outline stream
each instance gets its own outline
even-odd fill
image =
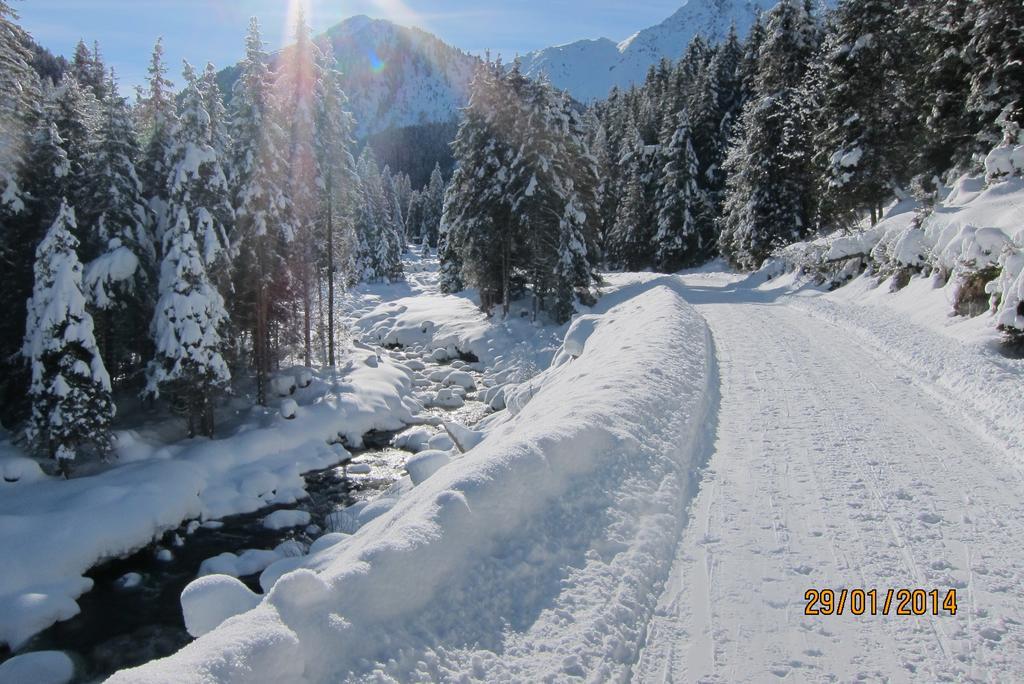
[[[99,682],[118,670],[133,667],[175,653],[194,639],[186,632],[180,604],[181,591],[195,578],[203,561],[226,552],[241,554],[244,549],[272,549],[291,540],[305,547],[329,529],[327,515],[361,501],[372,500],[405,475],[404,464],[412,453],[391,445],[406,432],[426,430],[443,434],[443,428],[417,424],[393,433],[370,433],[364,437],[364,449],[349,449],[353,457],[347,463],[304,474],[308,497],[291,506],[271,506],[249,514],[231,516],[201,524],[188,521],[132,555],[104,562],[85,573],[95,585],[78,599],[80,613],[73,618],[56,624],[36,636],[17,653],[50,650],[64,651],[76,661],[76,682]],[[491,410],[477,398],[477,391],[467,392],[464,406],[456,408],[427,407],[423,414],[472,427]],[[442,388],[439,382],[427,380],[432,373],[457,367],[472,373],[478,390],[482,390],[482,375],[460,360],[449,364],[425,360],[426,368],[417,372],[417,394],[426,394]],[[271,531],[263,526],[263,518],[277,510],[301,510],[310,513],[310,526]],[[259,572],[238,578],[259,594]],[[404,352],[388,352],[403,362]],[[160,549],[169,549],[173,557],[161,556]],[[15,654],[0,655],[0,661]]]

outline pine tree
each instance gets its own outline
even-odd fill
[[[680,112],[669,142],[659,150],[659,161],[661,172],[656,199],[657,231],[654,237],[655,248],[654,264],[657,269],[664,272],[673,272],[687,266],[699,264],[708,256],[713,243],[708,231],[702,224],[710,222],[706,216],[705,198],[698,186],[699,164],[694,148],[688,114],[685,110]]]
[[[217,81],[217,71],[215,66],[208,62],[198,85],[199,90],[202,96],[204,106],[210,118],[211,145],[222,159],[226,158],[230,152],[231,142],[228,130],[228,119],[223,94]]]
[[[0,317],[0,342],[2,346],[2,385],[5,399],[4,406],[13,410],[15,419],[25,407],[24,400],[28,380],[18,354],[25,336],[26,306],[33,289],[33,265],[36,249],[59,214],[61,198],[67,192],[70,168],[59,132],[50,119],[43,117],[39,122],[30,142],[21,187],[25,203],[23,211],[5,221],[3,236],[3,256],[6,282],[0,292],[6,316]]]
[[[978,139],[986,148],[998,143],[1002,137],[997,118],[1005,109],[1009,121],[1024,126],[1024,45],[1024,5],[1014,0],[972,0],[966,9],[965,24],[970,27],[970,40],[966,51],[972,58],[968,108],[979,117],[983,127]]]
[[[357,166],[361,189],[357,222],[361,253],[359,257],[363,272],[363,279],[371,281],[392,281],[402,278],[402,266],[401,259],[402,247],[400,235],[390,210],[382,176],[371,148],[366,147],[361,155]]]
[[[0,0],[0,222],[5,223],[9,217],[20,213],[24,209],[25,199],[18,182],[32,130],[38,117],[41,104],[40,80],[32,67],[32,55],[26,46],[28,42],[26,34],[16,22],[17,16],[7,2]]]
[[[17,413],[25,409],[25,375],[19,352],[24,336],[25,302],[31,294],[33,255],[47,226],[37,222],[39,205],[31,193],[39,188],[27,187],[32,176],[39,177],[55,168],[39,154],[37,128],[42,107],[41,85],[32,64],[34,59],[28,48],[29,38],[17,23],[17,16],[6,1],[0,0],[0,262],[5,274],[4,288],[0,288],[0,307],[5,313],[0,322],[0,418],[9,424],[20,417]],[[52,132],[48,122],[44,131],[48,135]],[[46,217],[52,222],[55,212]],[[45,189],[49,192],[57,189],[51,186]]]
[[[914,171],[929,177],[942,174],[954,165],[966,169],[974,153],[982,151],[976,138],[983,127],[977,112],[967,107],[971,74],[977,63],[976,55],[967,48],[970,37],[968,9],[973,3],[969,0],[948,0],[940,2],[929,1],[906,3],[901,18],[903,42],[909,49],[910,55],[904,57],[903,76],[918,114],[918,126],[922,133],[922,143],[912,162]]]
[[[317,245],[313,239],[319,206],[318,196],[322,177],[315,148],[316,132],[315,109],[316,85],[321,79],[319,71],[322,60],[316,45],[311,39],[308,25],[300,8],[295,25],[295,43],[282,53],[275,86],[280,125],[287,138],[288,158],[288,194],[291,205],[291,218],[296,237],[291,250],[289,266],[292,280],[296,285],[302,310],[304,362],[308,367],[312,360],[312,294],[314,283],[314,266],[318,258]]]
[[[753,89],[755,96],[746,106],[741,123],[741,136],[729,153],[725,167],[729,174],[720,241],[720,250],[733,265],[749,269],[757,269],[774,249],[798,240],[806,235],[810,225],[809,214],[811,188],[809,132],[802,117],[799,86],[815,49],[816,25],[805,4],[797,0],[783,0],[769,14],[765,36],[760,52],[760,65]]]
[[[254,19],[250,24],[246,42],[246,53],[230,104],[230,129],[233,146],[230,176],[235,214],[236,276],[233,318],[237,326],[251,331],[252,361],[257,375],[257,402],[265,406],[268,379],[277,360],[272,335],[292,314],[288,305],[292,286],[288,278],[287,255],[295,234],[290,215],[290,202],[285,190],[287,182],[287,138],[278,123],[267,56],[260,35],[258,22]]]
[[[95,225],[98,217],[94,207],[90,177],[93,173],[92,162],[98,140],[96,134],[101,118],[100,104],[90,90],[81,86],[69,73],[51,94],[50,106],[55,124],[63,141],[62,145],[67,155],[70,168],[65,191],[69,203],[76,208],[78,231],[77,236],[84,250],[82,257],[87,260],[95,258]]]
[[[907,163],[920,138],[916,123],[916,112],[901,87],[902,60],[908,52],[894,18],[899,3],[895,0],[844,0],[836,10],[834,46],[826,64],[823,102],[825,125],[819,135],[818,152],[827,160],[828,180],[822,209],[825,223],[847,222],[856,218],[859,211],[870,210],[873,221],[880,218],[882,204],[893,192],[895,186],[907,180]]]
[[[444,292],[460,292],[467,284],[479,289],[482,308],[486,311],[503,300],[506,283],[511,283],[510,260],[512,239],[510,207],[499,180],[506,164],[514,152],[504,138],[495,134],[500,130],[495,119],[499,98],[499,84],[504,72],[500,63],[486,62],[477,68],[470,90],[470,102],[464,113],[453,147],[456,167],[446,193],[442,219],[439,231],[439,253],[441,260],[441,286]]]
[[[105,99],[108,93],[107,86],[106,70],[100,52],[98,43],[94,43],[92,51],[80,40],[77,44],[71,66],[71,73],[76,82],[83,88],[88,89],[97,100],[101,101]]]
[[[160,240],[164,229],[163,221],[166,216],[168,167],[166,162],[171,148],[171,133],[176,124],[176,118],[173,85],[166,77],[167,69],[164,63],[164,51],[162,38],[155,43],[149,67],[148,90],[144,93],[139,91],[136,111],[141,138],[144,143],[144,151],[139,168],[139,173],[145,195],[148,199],[151,215],[155,221],[152,231]]]
[[[632,126],[633,133],[630,141],[625,147],[619,165],[623,172],[620,182],[623,186],[621,199],[617,209],[614,225],[609,236],[608,247],[611,265],[636,271],[652,265],[654,255],[654,242],[655,219],[653,209],[652,157],[637,128]]]
[[[212,400],[215,394],[227,387],[231,377],[224,355],[227,345],[223,336],[228,320],[223,298],[209,279],[199,245],[193,232],[186,207],[181,206],[164,236],[158,301],[151,326],[155,355],[149,366],[147,392],[155,397],[168,392],[187,417],[189,438],[198,435],[212,437],[214,432],[214,414]]]
[[[116,379],[129,377],[136,369],[138,361],[148,355],[145,343],[152,303],[155,298],[156,249],[150,231],[152,223],[135,166],[139,148],[131,113],[124,99],[118,94],[116,81],[112,72],[105,90],[107,94],[90,188],[93,209],[98,216],[94,237],[98,241],[93,251],[97,256],[87,265],[84,282],[90,304],[97,312],[97,333],[106,368]]]
[[[353,117],[346,109],[347,99],[341,87],[340,74],[334,69],[325,55],[321,53],[320,79],[317,84],[317,96],[315,100],[316,151],[324,189],[320,196],[320,216],[318,224],[322,230],[328,293],[327,311],[328,317],[327,326],[328,364],[333,367],[336,361],[335,302],[339,266],[343,275],[342,286],[349,282],[353,275],[356,244],[352,209],[358,185],[354,159],[351,152],[353,131],[355,124]]]
[[[431,174],[429,183],[422,194],[421,201],[420,229],[419,234],[422,243],[434,248],[438,247],[439,229],[443,209],[445,190],[445,182],[438,162],[434,168]]]
[[[226,290],[230,285],[230,262],[227,238],[234,218],[227,178],[220,158],[212,145],[211,121],[207,111],[200,81],[190,65],[185,62],[183,74],[187,86],[182,95],[180,110],[170,134],[171,143],[166,162],[168,167],[167,190],[167,207],[164,225],[170,225],[183,209],[187,215],[208,273],[213,281]]]
[[[73,209],[62,203],[56,219],[36,251],[33,294],[29,303],[23,354],[31,361],[32,377],[29,393],[32,404],[32,414],[28,432],[31,443],[40,451],[57,460],[66,477],[70,472],[71,463],[84,445],[90,445],[103,457],[111,450],[110,424],[115,412],[111,396],[110,380],[99,353],[93,333],[93,321],[86,309],[86,301],[82,291],[82,266],[76,255],[77,241],[73,235],[75,220]]]

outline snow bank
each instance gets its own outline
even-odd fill
[[[472,355],[490,369],[499,370],[514,367],[523,371],[520,377],[526,377],[546,366],[561,342],[562,327],[536,325],[515,306],[509,318],[489,318],[481,312],[476,302],[469,296],[421,293],[417,295],[380,304],[357,319],[353,325],[361,334],[364,341],[388,347],[395,346],[426,351],[432,360],[442,362],[464,355]]]
[[[0,684],[66,684],[74,678],[74,664],[68,655],[59,651],[40,651],[13,657],[0,665]]]
[[[213,519],[232,514],[249,513],[274,504],[288,505],[305,496],[302,473],[339,463],[350,455],[336,442],[340,439],[357,448],[366,432],[395,430],[415,422],[413,414],[421,408],[411,397],[411,380],[408,370],[360,350],[346,358],[336,377],[325,373],[315,382],[291,396],[303,406],[296,419],[259,422],[261,415],[240,427],[236,434],[217,440],[195,440],[171,446],[142,445],[132,439],[132,462],[119,465],[97,475],[69,480],[46,478],[0,446],[0,465],[6,475],[19,478],[17,483],[0,485],[0,549],[9,550],[0,555],[0,641],[16,648],[35,633],[78,612],[74,599],[92,587],[90,581],[79,576],[98,562],[139,549],[186,519]],[[146,459],[140,454],[148,446]]]
[[[198,579],[190,583],[182,593],[181,601],[186,628],[190,635],[198,637],[211,631],[231,617],[246,612],[260,603],[260,596],[256,594],[236,578],[224,575],[210,575]]]
[[[394,507],[350,536],[307,558],[302,569],[282,576],[255,610],[232,618],[172,657],[114,675],[112,682],[238,681],[258,672],[261,679],[286,681],[419,680],[539,681],[577,676],[595,680],[621,680],[636,657],[678,540],[707,425],[712,359],[707,325],[673,288],[656,285],[613,308],[597,321],[579,357],[544,371],[518,411],[489,423],[487,439],[390,504]]]

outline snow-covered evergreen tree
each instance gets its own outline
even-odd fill
[[[420,213],[419,238],[422,243],[434,248],[438,247],[439,231],[443,209],[446,184],[441,171],[440,164],[436,164],[431,174],[429,184],[425,187],[421,196]]]
[[[116,379],[130,375],[145,354],[146,332],[155,295],[156,251],[150,229],[152,224],[135,165],[139,155],[139,146],[131,113],[124,99],[118,94],[116,81],[111,73],[106,88],[107,96],[103,103],[104,112],[90,182],[92,206],[98,217],[93,237],[97,242],[93,251],[97,255],[86,266],[84,282],[90,305],[99,312],[96,323],[105,365]]]
[[[684,267],[698,264],[708,257],[712,248],[712,236],[705,226],[711,223],[711,217],[706,215],[706,197],[698,187],[699,164],[693,144],[693,138],[687,111],[683,110],[679,114],[670,139],[659,151],[658,162],[661,168],[656,197],[657,229],[654,238],[654,265],[659,271],[672,272]]]
[[[970,30],[970,39],[966,52],[971,60],[970,89],[968,100],[969,110],[978,116],[983,127],[979,138],[984,146],[990,147],[1000,141],[1001,132],[997,119],[1003,111],[1007,111],[1006,118],[1024,128],[1024,5],[1014,0],[972,0],[965,9],[965,24]]]
[[[162,223],[167,214],[168,191],[167,186],[168,172],[167,161],[172,145],[171,134],[176,124],[176,110],[174,98],[173,83],[166,78],[167,68],[164,62],[164,51],[162,39],[158,39],[154,47],[148,71],[149,75],[147,90],[138,92],[138,105],[135,110],[144,151],[138,170],[144,193],[148,200],[151,215],[155,221],[152,231],[159,242],[164,228]]]
[[[49,94],[48,105],[52,113],[54,123],[59,131],[70,168],[64,193],[69,203],[75,207],[78,226],[76,235],[83,248],[82,257],[87,260],[95,257],[97,212],[94,206],[93,188],[91,183],[93,171],[92,163],[98,141],[96,134],[102,117],[100,104],[90,89],[82,87],[70,73]]]
[[[234,247],[237,251],[233,319],[236,326],[251,331],[252,364],[256,371],[258,403],[265,404],[269,374],[275,365],[277,352],[273,345],[273,332],[292,316],[291,287],[287,266],[288,251],[295,235],[287,192],[288,154],[287,139],[278,122],[272,85],[272,79],[257,20],[252,19],[246,41],[246,56],[240,65],[241,73],[230,102],[230,131],[233,144],[230,177],[235,213],[235,232]]]
[[[191,66],[185,62],[183,76],[187,85],[181,97],[180,110],[170,135],[171,144],[166,161],[168,169],[167,188],[167,206],[164,226],[176,221],[182,209],[186,212],[207,270],[213,282],[226,291],[230,284],[230,259],[228,237],[234,217],[227,178],[221,160],[214,147],[210,116],[205,107],[205,100],[199,79]]]
[[[327,283],[327,340],[328,364],[334,366],[336,359],[335,303],[339,269],[342,276],[339,284],[343,287],[351,281],[354,275],[357,244],[354,228],[353,206],[357,197],[358,179],[352,154],[354,119],[347,109],[347,98],[341,87],[339,72],[329,62],[329,58],[321,52],[320,74],[315,101],[316,151],[323,189],[320,198],[318,226],[321,232]]]
[[[115,412],[111,396],[110,380],[99,353],[93,331],[93,321],[86,308],[86,300],[82,290],[82,266],[76,254],[78,243],[74,237],[75,219],[73,208],[62,202],[56,218],[36,252],[33,293],[29,302],[23,352],[31,365],[31,385],[29,391],[32,410],[28,433],[31,442],[37,450],[57,460],[66,476],[81,447],[89,445],[103,457],[111,450],[110,424]]]
[[[5,273],[4,287],[0,289],[0,298],[6,314],[0,318],[0,339],[3,355],[0,360],[3,364],[2,383],[4,393],[13,405],[23,407],[27,380],[18,353],[25,337],[26,303],[32,292],[34,276],[33,269],[36,249],[59,214],[62,198],[68,187],[70,168],[59,132],[50,118],[44,116],[40,120],[30,141],[20,185],[24,200],[23,212],[6,217],[0,236]]]
[[[401,259],[403,246],[400,231],[391,212],[383,179],[372,148],[366,147],[357,165],[361,191],[356,225],[359,236],[360,251],[359,260],[363,279],[371,281],[393,281],[401,278],[403,269]]]
[[[212,400],[215,394],[228,386],[231,375],[224,357],[227,346],[224,334],[228,321],[223,298],[208,276],[205,262],[191,224],[187,207],[179,205],[176,216],[165,230],[159,287],[159,296],[151,326],[151,332],[155,353],[149,367],[147,392],[156,397],[170,393],[173,402],[186,414],[189,437],[200,435],[212,437],[214,432],[214,416]]]
[[[741,124],[741,136],[729,153],[726,163],[728,178],[720,245],[721,251],[734,266],[757,269],[774,249],[802,238],[808,232],[811,185],[809,133],[803,121],[799,86],[815,49],[816,24],[805,3],[798,0],[783,0],[768,15],[765,38],[760,51],[760,66],[754,86],[755,97],[746,105]]]
[[[24,208],[24,197],[17,178],[24,162],[29,139],[39,113],[41,97],[39,79],[32,65],[32,56],[27,47],[27,36],[16,22],[17,16],[7,2],[0,0],[0,221],[5,221],[6,217],[20,213]]]
[[[881,204],[892,194],[894,186],[907,179],[908,161],[918,139],[917,114],[901,88],[900,62],[907,50],[896,22],[897,0],[843,0],[837,8],[834,20],[835,32],[831,53],[826,58],[823,111],[824,125],[818,136],[819,153],[826,159],[828,179],[821,209],[825,223],[848,222],[857,218],[859,212],[870,210],[873,220],[880,217]]]
[[[496,121],[499,85],[505,69],[498,63],[483,63],[478,67],[471,85],[470,98],[453,145],[456,167],[447,189],[439,235],[439,253],[441,260],[441,288],[447,292],[457,292],[469,284],[479,289],[482,309],[488,310],[503,299],[504,282],[510,282],[511,243],[513,239],[510,224],[510,203],[504,194],[501,179],[508,172],[503,168],[514,152],[504,137],[497,135],[500,129]]]
[[[617,208],[614,225],[609,235],[607,248],[611,265],[637,271],[650,266],[654,256],[654,236],[656,224],[653,208],[653,168],[655,156],[652,150],[648,148],[635,125],[631,125],[632,134],[623,147],[623,154],[619,164],[622,174],[621,198]]]
[[[198,88],[202,95],[204,106],[210,118],[210,127],[211,145],[221,159],[226,159],[230,153],[231,145],[230,135],[228,129],[228,116],[223,94],[217,80],[217,71],[215,66],[208,62],[198,84]]]

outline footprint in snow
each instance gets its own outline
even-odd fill
[[[921,513],[918,517],[918,519],[927,524],[935,524],[940,523],[943,519],[939,515],[932,513],[927,512]]]

